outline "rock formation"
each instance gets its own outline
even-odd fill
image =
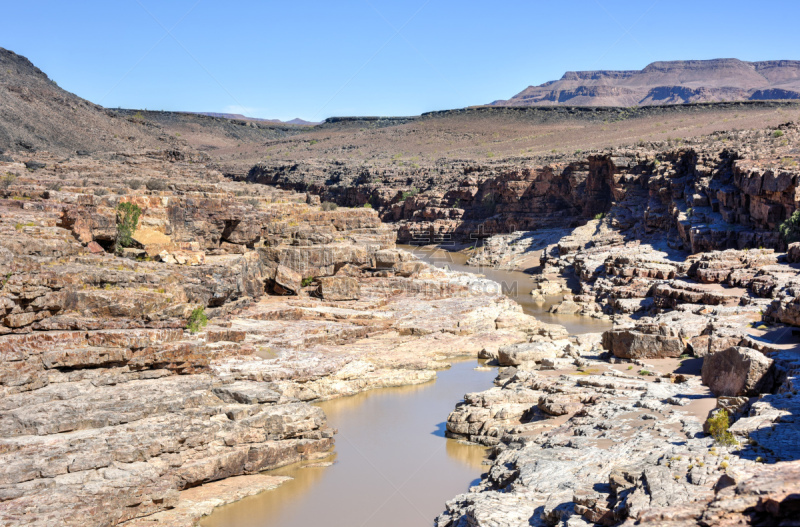
[[[564,105],[579,106],[622,106],[680,104],[702,102],[739,100],[800,99],[800,85],[797,80],[800,72],[800,61],[786,60],[747,62],[734,59],[716,59],[710,60],[670,61],[654,62],[641,70],[625,71],[589,71],[567,72],[559,81],[551,81],[538,86],[530,86],[510,99],[494,101],[491,105],[502,106]]]
[[[313,196],[230,182],[198,162],[154,152],[103,157],[14,153],[15,161],[0,163],[7,182],[0,191],[0,392],[4,398],[0,412],[0,522],[4,525],[189,525],[216,505],[277,485],[282,478],[246,478],[267,469],[329,454],[334,434],[321,410],[307,402],[353,394],[372,388],[425,382],[434,378],[445,358],[521,341],[538,325],[487,281],[436,270],[394,248],[394,233],[369,209],[322,210]],[[128,247],[121,246],[122,204],[135,204],[141,212]],[[200,499],[213,491],[194,491],[194,487],[233,477],[230,484],[213,486],[216,502]]]
[[[321,409],[310,403],[376,388],[428,382],[451,356],[475,355],[499,367],[494,389],[466,395],[446,419],[447,436],[491,446],[491,465],[477,486],[447,503],[439,527],[619,524],[689,525],[792,524],[797,518],[798,402],[800,295],[797,145],[800,129],[793,124],[583,151],[477,159],[473,153],[419,164],[411,160],[369,164],[351,152],[373,144],[436,136],[439,143],[493,139],[498,119],[520,120],[514,133],[530,133],[527,118],[586,126],[627,118],[626,109],[480,109],[411,118],[332,119],[311,131],[298,127],[166,113],[110,112],[62,91],[23,57],[0,49],[0,289],[0,522],[4,525],[192,525],[216,506],[280,485],[286,478],[261,474],[263,470],[328,456],[336,438]],[[564,327],[536,320],[503,295],[501,285],[474,275],[436,269],[395,246],[396,239],[421,243],[457,242],[478,247],[470,262],[532,272],[533,300],[562,295],[552,313],[596,317],[610,324],[606,332],[571,336]],[[241,140],[254,156],[289,145],[282,155],[251,168],[208,153]],[[796,110],[790,103],[687,107],[685,116],[693,123],[718,113]],[[797,65],[721,62],[713,68],[754,71],[777,89],[783,70]],[[638,118],[681,119],[673,108],[636,109]],[[464,116],[484,123],[474,133],[451,125]],[[178,139],[175,126],[190,131],[192,141]],[[648,75],[675,66],[651,65]]]

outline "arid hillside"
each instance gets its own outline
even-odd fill
[[[609,106],[656,105],[727,101],[800,99],[800,61],[786,60],[747,62],[735,59],[715,59],[711,60],[699,60],[654,62],[642,70],[616,71],[573,71],[565,73],[561,79],[536,86],[530,86],[510,99],[496,101],[491,104],[501,106],[564,105]]]
[[[175,141],[156,127],[150,126],[147,122],[127,119],[62,89],[26,58],[6,49],[0,48],[0,150],[32,152],[38,150],[74,154],[76,150],[97,151],[130,151],[136,149],[166,149],[174,147]]]

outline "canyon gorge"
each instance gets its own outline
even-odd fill
[[[800,513],[799,371],[800,367],[800,105],[790,101],[749,101],[635,108],[480,107],[399,118],[332,118],[317,126],[232,119],[223,116],[103,109],[59,88],[24,57],[0,49],[0,497],[0,525],[163,526],[222,525],[264,496],[279,496],[306,471],[347,470],[347,457],[333,458],[352,432],[337,430],[338,403],[413,385],[435,394],[436,378],[468,377],[473,368],[487,376],[461,393],[416,424],[435,446],[479,458],[476,481],[465,480],[422,525],[457,527],[632,525],[797,525]],[[409,521],[377,509],[363,520],[387,526]]]

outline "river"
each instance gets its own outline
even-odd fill
[[[444,420],[464,394],[490,388],[496,373],[493,369],[482,368],[476,359],[454,361],[450,369],[439,372],[436,380],[422,385],[376,390],[349,397],[318,403],[328,417],[329,425],[338,429],[335,451],[326,461],[333,461],[332,466],[295,465],[267,472],[295,478],[280,487],[220,508],[200,522],[203,527],[358,527],[376,525],[387,527],[430,527],[448,499],[467,490],[487,467],[482,463],[486,449],[475,445],[468,445],[444,437]],[[559,298],[551,297],[545,305],[533,303],[530,296],[531,280],[528,274],[465,266],[467,254],[421,251],[417,248],[413,251],[421,258],[440,267],[448,265],[452,270],[479,273],[505,285],[504,290],[529,313],[547,322],[563,324],[573,334],[605,330],[609,323],[576,316],[552,315],[546,311]]]

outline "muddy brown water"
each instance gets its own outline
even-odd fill
[[[306,527],[318,525],[329,527],[360,527],[380,524],[386,527],[432,526],[435,517],[443,511],[445,502],[473,485],[487,467],[483,464],[485,448],[475,445],[468,445],[444,437],[444,420],[464,394],[489,389],[496,374],[494,369],[479,368],[477,359],[454,360],[450,369],[439,372],[435,381],[421,385],[374,390],[354,396],[318,403],[327,415],[330,426],[338,429],[335,449],[325,461],[333,461],[331,466],[320,466],[320,461],[294,465],[267,472],[294,478],[280,487],[217,509],[199,524],[204,527]],[[548,322],[564,324],[572,334],[599,331],[609,328],[609,323],[576,316],[552,315],[545,311],[559,298],[550,299],[544,307],[530,301],[530,274],[466,267],[467,255],[452,253],[453,261],[445,262],[453,270],[482,274],[495,281],[516,284],[517,290],[510,286],[506,291],[530,313]],[[439,262],[417,252],[418,256],[441,266]]]

